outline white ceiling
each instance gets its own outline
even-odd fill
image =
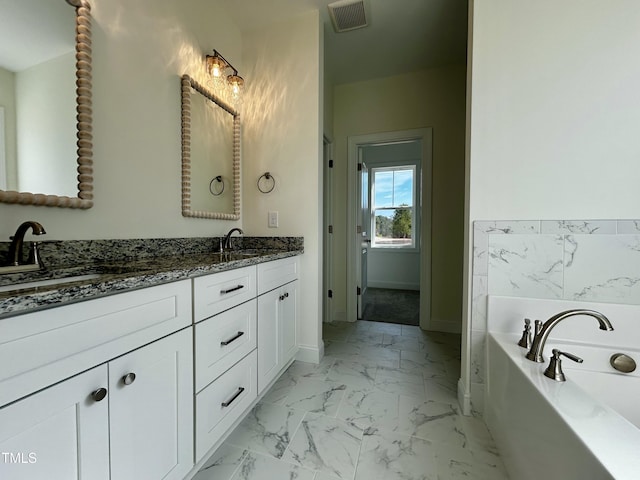
[[[313,10],[319,10],[324,23],[325,39],[325,67],[334,84],[347,83],[398,74],[455,63],[465,63],[467,27],[467,0],[366,0],[369,26],[360,29],[342,33],[335,33],[326,6],[335,0],[221,0],[241,31],[251,30],[266,24],[277,22]]]

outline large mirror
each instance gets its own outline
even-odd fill
[[[91,21],[89,4],[84,0],[1,0],[0,17],[0,202],[75,208],[90,208],[93,204],[91,77]]]
[[[182,216],[230,220],[238,220],[240,216],[240,114],[189,76],[185,74],[182,78],[181,98],[182,117]]]

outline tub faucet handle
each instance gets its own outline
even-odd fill
[[[531,324],[531,320],[525,317],[524,322],[525,324],[521,339],[517,342],[519,346],[527,349],[531,347],[532,341]]]
[[[545,376],[559,382],[564,382],[566,379],[562,369],[562,364],[560,356],[564,356],[577,363],[582,363],[583,359],[575,355],[568,352],[564,352],[557,349],[552,349],[552,356],[549,365],[544,373]]]

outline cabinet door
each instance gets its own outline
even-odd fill
[[[109,480],[109,469],[108,396],[97,402],[91,394],[98,389],[107,387],[107,368],[104,364],[0,409],[0,479],[22,480],[85,479]]]
[[[258,394],[260,394],[279,372],[280,368],[279,360],[280,355],[279,321],[281,302],[281,298],[282,293],[281,289],[277,289],[258,297],[258,326],[257,339],[258,361]]]
[[[192,328],[188,328],[109,362],[111,459],[111,480],[182,480],[193,466],[193,383]]]
[[[296,328],[296,321],[298,305],[298,298],[297,294],[298,286],[298,281],[294,281],[282,287],[283,294],[284,298],[281,303],[280,321],[281,357],[280,362],[282,367],[297,354]]]

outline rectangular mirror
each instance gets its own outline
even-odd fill
[[[91,21],[89,4],[82,0],[16,0],[2,3],[0,19],[0,115],[0,125],[4,124],[0,140],[0,202],[75,208],[90,208],[93,204],[92,122],[91,97]]]
[[[182,216],[229,220],[238,220],[240,216],[240,124],[239,113],[187,75],[183,75],[181,93],[182,157]]]

